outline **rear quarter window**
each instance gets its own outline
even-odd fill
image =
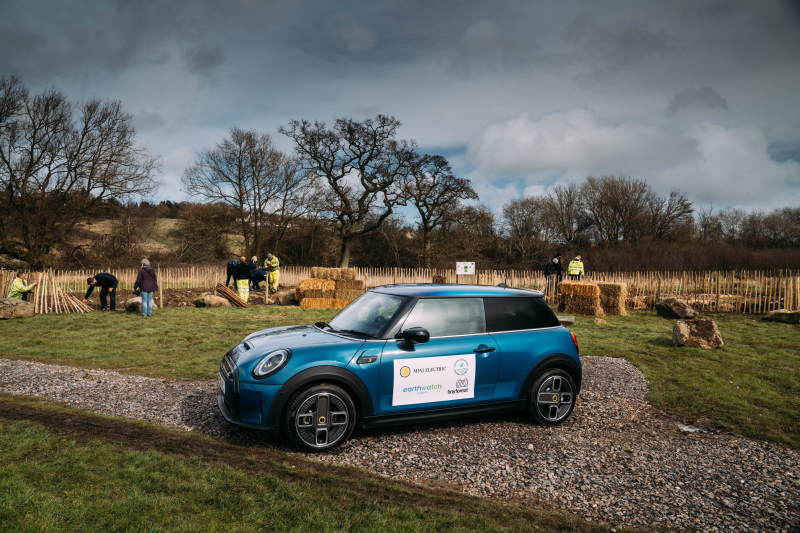
[[[559,326],[560,322],[545,302],[544,298],[534,297],[490,297],[484,299],[487,332],[492,332],[524,330]]]

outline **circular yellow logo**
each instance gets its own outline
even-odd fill
[[[560,397],[556,394],[554,394],[552,400],[552,401],[557,402],[558,402],[559,398]]]
[[[410,374],[410,368],[407,366],[403,366],[400,370],[400,376],[406,378],[404,377],[408,377]]]
[[[324,425],[326,422],[326,417],[322,416],[321,415],[318,419],[318,424],[320,425]]]

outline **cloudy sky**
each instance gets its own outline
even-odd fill
[[[179,178],[199,150],[215,145],[232,125],[270,133],[282,148],[292,148],[276,130],[293,118],[329,121],[342,116],[365,118],[379,112],[394,115],[403,122],[401,136],[415,139],[423,150],[447,156],[460,173],[472,179],[484,203],[495,209],[519,195],[540,193],[557,183],[582,180],[587,175],[622,174],[645,179],[659,191],[684,190],[699,206],[765,208],[800,204],[800,3],[774,0],[663,1],[403,1],[371,0],[362,2],[229,0],[217,1],[4,0],[0,22],[0,75],[17,74],[35,92],[54,86],[78,100],[94,97],[120,99],[134,116],[140,140],[162,161],[158,199],[184,199]]]

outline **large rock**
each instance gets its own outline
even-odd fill
[[[18,299],[12,298],[0,298],[0,319],[7,319],[16,318],[31,317],[35,314],[34,310],[35,308],[32,303]]]
[[[142,300],[140,296],[130,297],[124,304],[126,311],[131,312],[141,313]],[[157,305],[154,301],[152,305],[153,310],[157,309]]]
[[[763,317],[764,320],[782,322],[792,324],[800,324],[800,311],[796,310],[793,311],[784,309],[780,309],[769,312],[766,316]]]
[[[658,315],[667,318],[692,319],[698,315],[698,312],[683,300],[676,298],[663,298],[658,300],[655,304],[656,311]]]
[[[678,347],[685,346],[696,346],[706,349],[718,348],[723,346],[724,344],[720,331],[714,320],[710,319],[697,319],[693,320],[678,320],[673,329],[673,345]]]
[[[193,302],[196,307],[230,307],[231,303],[227,299],[210,293],[207,293],[198,298]]]

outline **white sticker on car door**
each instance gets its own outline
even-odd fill
[[[474,398],[475,372],[475,353],[460,355],[398,359],[393,360],[393,385],[392,406],[398,406]]]

